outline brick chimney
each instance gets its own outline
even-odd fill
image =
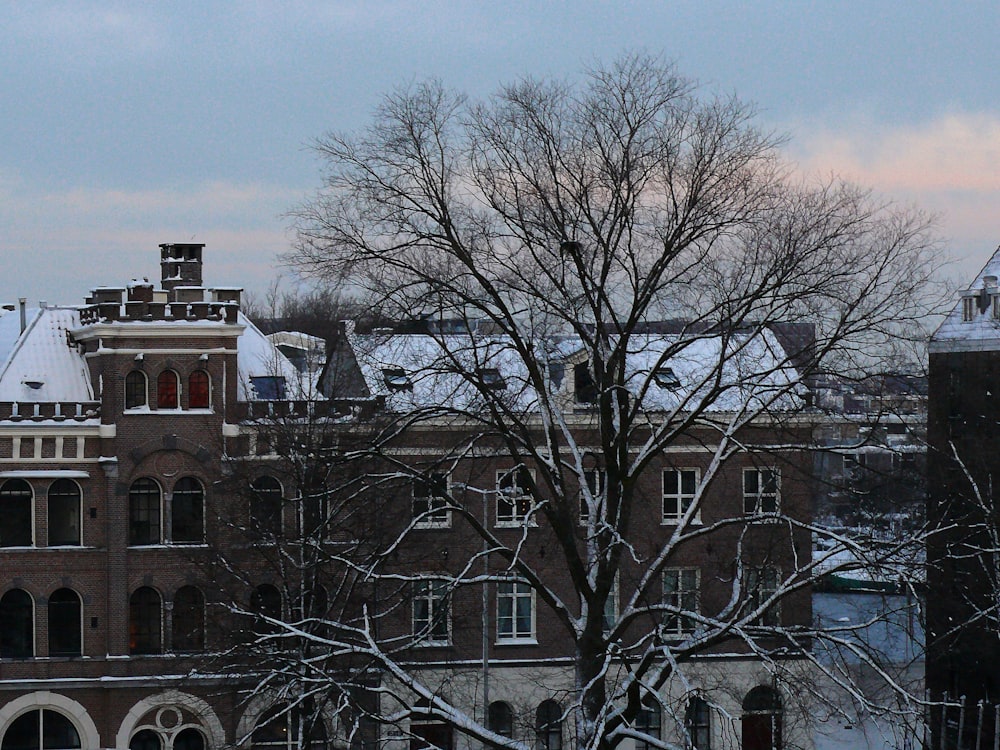
[[[168,301],[175,301],[174,289],[179,286],[194,287],[201,287],[203,283],[202,268],[203,264],[202,255],[204,244],[187,244],[169,243],[160,245],[161,253],[161,280],[162,288],[168,292]]]

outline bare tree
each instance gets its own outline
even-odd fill
[[[735,98],[707,96],[659,60],[636,54],[589,72],[580,85],[528,79],[506,86],[486,102],[474,103],[432,82],[386,96],[370,128],[356,136],[328,135],[316,147],[328,170],[323,190],[295,211],[298,242],[290,261],[314,278],[342,280],[365,307],[393,320],[423,319],[418,349],[391,335],[343,336],[344,349],[330,360],[328,396],[380,403],[374,416],[345,418],[326,490],[358,524],[347,537],[366,544],[320,543],[325,567],[365,588],[366,595],[330,612],[316,631],[274,621],[281,638],[307,640],[326,655],[309,663],[313,680],[330,687],[363,682],[378,699],[365,706],[378,720],[442,745],[423,725],[443,726],[497,748],[556,747],[548,732],[569,718],[578,748],[612,748],[630,737],[661,748],[675,745],[651,727],[645,710],[651,700],[689,745],[697,742],[699,703],[676,701],[714,672],[717,688],[730,686],[723,655],[754,659],[798,696],[822,691],[813,672],[863,702],[861,689],[816,655],[819,641],[867,660],[897,696],[904,691],[846,627],[816,628],[809,617],[809,590],[819,571],[812,556],[808,488],[812,427],[810,387],[826,372],[859,378],[878,369],[931,310],[935,247],[923,215],[882,203],[863,190],[833,179],[817,186],[801,182],[778,156],[776,138],[755,128],[752,109]],[[490,614],[516,619],[520,595],[536,603],[569,678],[557,685],[538,666],[536,692],[558,698],[539,707],[526,738],[511,732],[489,704]],[[699,455],[693,488],[679,501],[671,525],[644,527],[651,491],[659,504],[671,455]],[[471,640],[460,653],[434,658],[434,640],[462,641],[458,628],[482,637],[483,661],[477,665]],[[677,564],[696,550],[703,556],[702,597],[691,596]],[[845,536],[833,542],[888,566],[913,538],[872,553]],[[453,531],[443,555],[426,528],[443,513]],[[743,701],[747,713],[768,715],[774,699],[765,691]],[[380,393],[363,377],[367,366],[385,380]],[[706,694],[707,708],[732,715],[732,709]],[[272,672],[272,684],[302,671]],[[745,719],[744,735],[762,729]],[[363,520],[358,508],[381,510]]]

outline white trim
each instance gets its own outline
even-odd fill
[[[58,469],[38,470],[14,470],[0,471],[0,479],[12,478],[35,479],[55,479],[59,478],[78,479],[90,479],[90,473],[82,470]]]
[[[84,707],[80,703],[65,696],[47,691],[39,691],[16,698],[0,708],[0,739],[13,719],[30,710],[39,709],[47,709],[54,710],[70,719],[80,736],[82,748],[98,748],[102,747],[96,726]]]
[[[201,727],[209,736],[206,743],[208,747],[219,748],[226,746],[225,731],[220,720],[210,705],[203,700],[192,695],[172,689],[144,699],[135,704],[123,719],[115,739],[115,747],[124,750],[128,748],[131,735],[141,718],[155,708],[161,707],[182,706],[197,716],[201,721]],[[100,747],[97,745],[85,745],[84,747]]]

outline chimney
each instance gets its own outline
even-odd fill
[[[174,290],[177,286],[196,287],[202,287],[202,252],[205,244],[189,244],[170,243],[160,244],[161,256],[161,280],[162,288],[168,292],[168,301],[175,301]]]
[[[24,297],[19,298],[20,322],[20,332],[23,333],[26,328],[26,298]]]

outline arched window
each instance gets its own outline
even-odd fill
[[[688,702],[685,714],[685,728],[690,746],[696,750],[711,750],[711,715],[709,703],[699,696],[694,696]]]
[[[203,370],[195,370],[189,375],[188,396],[188,407],[191,409],[206,409],[210,408],[210,399],[211,393],[210,378],[207,372]]]
[[[162,750],[163,746],[160,737],[157,732],[150,729],[142,729],[133,736],[129,744],[129,750]]]
[[[146,374],[141,371],[133,370],[126,375],[125,384],[125,408],[130,409],[147,406],[148,402],[148,391]]]
[[[655,740],[661,740],[661,709],[659,703],[655,697],[648,694],[643,701],[640,709],[636,716],[635,723],[636,730]],[[636,740],[635,746],[636,750],[651,750],[657,746],[649,741]]]
[[[177,374],[171,370],[164,370],[159,375],[157,379],[157,409],[175,409],[179,408],[179,386]]]
[[[545,700],[537,708],[535,728],[536,732],[536,747],[540,750],[562,750],[562,710],[558,703],[552,700]]]
[[[742,718],[742,726],[743,750],[781,750],[783,746],[782,731],[782,702],[780,696],[776,690],[768,686],[759,685],[751,689],[742,702],[743,713]]]
[[[488,713],[488,728],[492,731],[504,737],[513,738],[513,711],[508,703],[501,701],[490,702]]]
[[[282,602],[280,592],[275,586],[268,584],[263,584],[256,587],[252,593],[250,602],[251,610],[265,617],[277,620],[281,619],[282,611]],[[257,632],[270,633],[276,632],[276,627],[273,623],[267,622],[262,619],[256,625]]]
[[[174,739],[172,744],[173,750],[204,750],[205,746],[205,742],[204,737],[201,732],[194,728],[188,727],[178,732]]]
[[[303,616],[306,618],[326,618],[329,612],[329,601],[326,589],[320,584],[316,583],[311,588],[306,590],[303,594]]]
[[[3,736],[1,750],[37,750],[41,748],[45,750],[76,750],[82,747],[79,734],[70,720],[56,711],[45,709],[35,709],[21,715],[11,722]]]
[[[70,479],[60,479],[53,482],[48,491],[48,546],[77,546],[81,544],[81,510],[82,494],[78,485]]]
[[[161,512],[161,493],[160,486],[153,480],[149,478],[139,478],[131,486],[129,492],[129,544],[133,546],[142,545],[159,544],[161,540],[160,532]]]
[[[33,545],[32,522],[33,493],[30,485],[24,479],[9,479],[0,486],[0,517],[4,518],[0,526],[0,547],[12,547],[29,546]]]
[[[49,656],[58,657],[80,656],[82,652],[82,617],[80,596],[74,591],[67,588],[60,588],[49,597],[48,608]]]
[[[161,623],[161,603],[160,594],[150,587],[141,587],[131,594],[129,605],[129,648],[131,654],[157,654],[162,652]]]
[[[328,747],[325,727],[321,715],[314,711],[304,710],[297,707],[290,709],[283,706],[277,706],[266,712],[258,722],[251,736],[251,748],[266,748],[290,750],[324,750]]]
[[[193,586],[184,586],[177,591],[174,597],[172,616],[172,630],[173,650],[177,652],[192,652],[204,650],[205,642],[205,613],[204,598],[200,590]]]
[[[204,541],[204,491],[199,481],[191,477],[183,477],[175,484],[171,498],[171,538],[174,543],[200,543]]]
[[[280,483],[274,477],[265,475],[256,478],[251,484],[250,501],[250,521],[251,529],[255,534],[270,538],[280,536],[281,531],[282,489]]]
[[[33,603],[30,595],[22,589],[13,589],[6,592],[0,599],[0,658],[28,658],[33,656],[33,638],[34,630]]]

